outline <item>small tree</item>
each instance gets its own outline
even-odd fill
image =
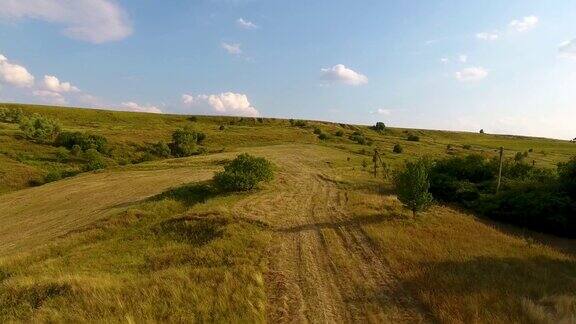
[[[179,129],[173,132],[172,137],[172,141],[169,145],[172,155],[179,157],[184,157],[199,153],[198,152],[198,145],[201,145],[206,137],[204,133],[198,132],[188,127],[183,129]]]
[[[253,189],[262,181],[271,181],[273,178],[273,166],[269,161],[261,157],[255,157],[245,153],[238,156],[232,161],[224,167],[224,171],[216,174],[214,178],[214,182],[219,189],[223,191],[247,191]]]
[[[401,145],[399,144],[395,144],[393,148],[393,152],[399,154],[403,152],[403,149]]]
[[[482,128],[479,132],[480,134],[484,134],[485,132]]]
[[[20,122],[20,128],[24,133],[25,137],[31,140],[42,142],[50,141],[54,139],[60,132],[61,128],[59,121],[57,120],[44,117],[38,114],[36,114],[29,118],[23,117]]]
[[[425,159],[421,159],[416,162],[407,162],[404,170],[399,172],[395,175],[394,182],[396,190],[399,200],[403,203],[405,207],[411,210],[414,216],[416,216],[418,212],[425,210],[432,204],[433,198],[429,190],[430,187],[429,174],[430,163]]]
[[[384,123],[382,122],[377,122],[373,127],[372,125],[372,129],[378,131],[384,131],[386,127]]]

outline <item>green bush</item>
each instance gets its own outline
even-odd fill
[[[329,138],[329,136],[328,135],[324,133],[320,133],[318,136],[319,139],[322,140],[328,140]]]
[[[335,136],[340,137],[342,137],[344,134],[345,133],[341,130],[339,130],[335,132]]]
[[[65,148],[61,147],[57,149],[56,153],[56,157],[59,162],[64,162],[68,160],[69,160],[70,155],[68,150]]]
[[[393,148],[393,153],[395,153],[399,154],[403,152],[403,149],[401,145],[399,144],[395,144]]]
[[[70,151],[73,156],[79,156],[82,151],[81,147],[79,145],[75,144],[76,145],[73,145]]]
[[[42,116],[38,114],[34,114],[33,116],[29,117],[23,117],[20,121],[20,129],[23,131],[26,138],[32,140],[41,142],[45,142],[53,140],[60,132],[61,128],[59,120],[52,119]]]
[[[306,122],[302,120],[298,120],[290,119],[290,122],[291,126],[298,127],[306,127],[307,125],[307,123]]]
[[[421,159],[416,162],[407,162],[404,170],[397,173],[394,178],[394,183],[398,198],[409,210],[411,210],[414,216],[419,212],[427,209],[432,204],[433,200],[432,195],[429,191],[430,186],[429,175],[430,163],[425,159]]]
[[[257,186],[261,181],[269,181],[273,179],[273,167],[271,163],[264,158],[252,156],[248,154],[241,154],[224,167],[224,171],[216,174],[214,178],[214,182],[219,189],[223,191],[245,191],[250,190]]]
[[[370,142],[369,141],[363,134],[358,131],[354,131],[349,137],[349,139],[361,145],[366,145]]]
[[[431,191],[435,199],[457,203],[489,218],[542,232],[571,237],[576,237],[576,167],[576,156],[566,163],[558,165],[557,174],[553,170],[537,168],[531,165],[508,159],[502,162],[502,183],[499,194],[495,194],[498,170],[500,165],[498,158],[487,159],[480,155],[471,155],[464,157],[454,157],[437,161],[431,169],[430,173]]]
[[[201,153],[198,146],[202,144],[206,137],[205,133],[198,132],[188,127],[183,129],[179,129],[173,132],[172,137],[172,141],[169,145],[172,155],[179,157],[184,157],[193,155]]]
[[[162,141],[159,141],[151,146],[148,152],[152,154],[152,155],[164,158],[166,158],[170,156],[171,152],[169,145]]]
[[[84,154],[84,158],[86,159],[86,163],[83,168],[84,171],[90,171],[102,169],[106,167],[106,163],[104,159],[100,153],[95,149],[88,149]]]
[[[408,141],[419,142],[420,140],[419,136],[413,134],[409,134],[411,135],[408,135],[407,139]]]
[[[383,131],[387,128],[386,127],[384,123],[382,122],[378,122],[373,126],[372,125],[371,129],[382,132]]]
[[[62,174],[60,171],[56,170],[50,170],[44,177],[44,182],[47,183],[55,181],[62,179]]]
[[[74,146],[78,146],[83,152],[90,149],[94,149],[101,153],[106,153],[107,140],[105,137],[98,135],[79,132],[70,132],[66,131],[59,134],[55,141],[55,145],[64,147],[72,150]]]
[[[20,123],[24,116],[24,112],[19,108],[0,108],[0,122],[9,123]]]
[[[316,127],[313,132],[314,134],[318,135],[322,134],[322,130],[320,128]]]

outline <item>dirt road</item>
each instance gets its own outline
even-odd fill
[[[362,225],[376,220],[354,217],[347,212],[348,193],[322,172],[291,156],[285,159],[275,159],[282,169],[277,178],[278,187],[249,197],[236,206],[235,213],[240,216],[254,218],[272,225],[276,242],[271,249],[270,271],[267,276],[269,300],[268,316],[271,323],[284,322],[338,323],[361,322],[422,322],[423,318],[417,306],[404,291],[397,280],[388,272],[387,267],[363,230]]]

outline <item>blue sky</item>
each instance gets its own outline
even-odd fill
[[[39,103],[167,113],[212,114],[300,118],[369,124],[380,121],[393,126],[476,131],[482,128],[488,132],[530,135],[570,139],[576,137],[576,2],[563,0],[407,1],[353,1],[199,0],[195,1],[109,0],[0,0],[0,101]]]

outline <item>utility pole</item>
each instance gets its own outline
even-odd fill
[[[377,170],[378,166],[377,161],[378,163],[379,155],[377,149],[375,149],[374,152],[373,160],[374,176],[375,178],[377,175]]]
[[[503,161],[503,151],[504,151],[503,147],[500,147],[499,152],[499,170],[497,183],[496,194],[498,194],[500,188],[501,182],[502,171]]]

